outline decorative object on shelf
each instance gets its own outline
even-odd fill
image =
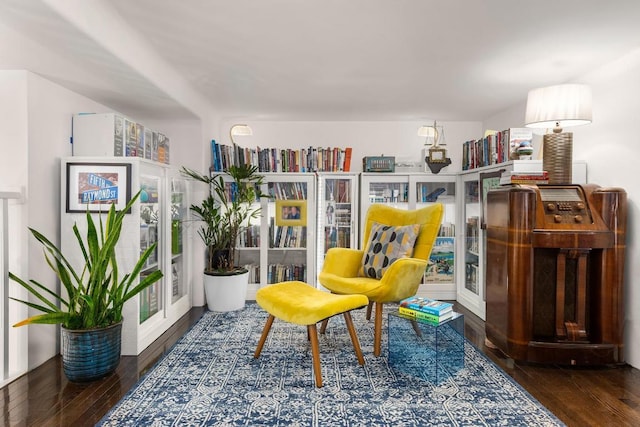
[[[306,222],[307,214],[306,209],[307,201],[302,199],[298,200],[292,200],[280,199],[276,201],[276,226],[306,226]]]
[[[418,130],[417,134],[426,138],[425,143],[425,150],[424,154],[425,162],[433,174],[437,174],[445,167],[451,164],[451,159],[446,156],[446,149],[441,147],[446,145],[444,134],[444,130],[442,126],[438,127],[435,120],[433,126],[421,126]]]
[[[253,135],[253,133],[251,127],[245,124],[235,124],[231,126],[230,131],[230,138],[231,142],[235,145],[235,142],[233,138],[235,136],[249,136]]]
[[[235,265],[239,234],[252,225],[251,221],[260,217],[261,207],[255,204],[256,199],[267,196],[259,192],[263,181],[263,176],[259,174],[256,166],[244,165],[242,166],[230,166],[227,172],[209,176],[201,174],[184,166],[180,172],[185,176],[208,185],[210,189],[209,196],[198,205],[192,204],[189,208],[202,223],[197,232],[207,249],[207,261],[204,272],[204,284],[208,308],[212,311],[232,311],[244,307],[249,273],[246,268]],[[216,290],[226,279],[238,281],[238,285],[233,285],[234,292]],[[243,274],[243,279],[232,278]]]
[[[15,327],[32,324],[61,324],[63,333],[61,349],[63,369],[69,380],[79,382],[96,380],[112,373],[120,361],[122,313],[124,303],[163,277],[162,271],[157,270],[143,277],[139,275],[149,257],[155,249],[156,244],[150,245],[142,254],[130,272],[121,277],[116,260],[116,249],[125,216],[139,197],[139,192],[120,211],[116,211],[115,205],[111,205],[104,224],[101,215],[97,228],[90,212],[86,211],[87,229],[86,237],[82,237],[76,223],[72,228],[85,260],[81,270],[76,270],[57,246],[36,230],[29,228],[33,236],[42,244],[46,261],[61,282],[66,295],[53,292],[47,287],[32,279],[27,282],[9,272],[9,277],[28,291],[39,303],[9,297],[43,313],[16,323]]]
[[[363,172],[395,172],[395,157],[391,157],[382,155],[380,156],[369,156],[363,158]]]
[[[573,134],[569,132],[562,132],[562,127],[581,125],[590,123],[592,119],[592,96],[589,86],[580,84],[564,84],[531,90],[528,95],[525,118],[526,126],[533,128],[548,128],[553,127],[553,133],[543,135],[543,170],[549,171],[549,184],[570,184],[572,180],[572,148]]]

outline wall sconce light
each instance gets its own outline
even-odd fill
[[[525,126],[532,128],[553,128],[553,133],[546,133],[543,138],[543,169],[549,173],[549,184],[568,184],[572,182],[572,146],[573,134],[569,132],[562,132],[562,128],[572,126],[587,124],[592,121],[592,96],[589,86],[578,84],[564,84],[531,90],[528,95],[525,118]]]
[[[235,124],[231,126],[230,131],[230,137],[231,141],[235,146],[234,136],[249,136],[253,135],[252,130],[249,125],[243,124]]]

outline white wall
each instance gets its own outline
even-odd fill
[[[0,179],[4,186],[25,187],[25,203],[22,207],[24,222],[21,226],[21,237],[16,241],[10,242],[11,248],[17,247],[23,254],[18,272],[25,279],[35,279],[46,284],[57,285],[55,277],[45,262],[39,245],[28,234],[26,227],[33,227],[47,236],[56,243],[60,243],[60,158],[71,155],[70,140],[72,115],[80,111],[111,112],[109,108],[70,91],[39,76],[26,71],[0,71],[0,149],[3,154],[0,158]],[[163,122],[162,128],[175,142],[174,159],[194,167],[201,167],[203,145],[201,127],[196,121],[187,123]],[[49,325],[32,325],[28,327],[28,368],[33,369],[58,353],[58,348],[56,327]],[[21,242],[29,243],[20,249]]]
[[[637,183],[638,156],[638,119],[640,112],[640,49],[616,62],[610,63],[588,74],[575,79],[575,82],[590,84],[593,92],[593,122],[589,125],[565,129],[574,133],[573,141],[574,159],[587,161],[588,182],[603,186],[621,187],[626,190],[628,201],[627,244],[625,271],[625,359],[631,365],[640,369],[640,266],[637,261],[640,257],[640,229],[635,223],[640,217],[640,187]],[[487,127],[502,128],[520,126],[524,120],[526,93],[521,104],[485,121]]]

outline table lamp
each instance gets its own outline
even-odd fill
[[[543,138],[543,170],[547,170],[549,177],[549,184],[568,184],[572,182],[572,146],[573,134],[569,132],[562,132],[562,128],[572,126],[587,124],[592,121],[592,97],[590,88],[586,85],[578,84],[563,84],[531,90],[528,95],[525,118],[525,126],[532,128],[553,128],[553,133],[546,133]]]

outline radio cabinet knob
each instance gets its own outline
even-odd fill
[[[562,220],[562,216],[560,215],[554,215],[554,220],[556,223],[560,223]]]
[[[581,202],[579,202],[576,204],[576,208],[579,210],[584,210],[585,208],[585,204]]]
[[[580,223],[584,222],[583,221],[583,219],[582,215],[575,215],[574,218],[575,222]]]
[[[551,203],[547,204],[547,210],[550,211],[554,211],[556,207],[555,204]]]

